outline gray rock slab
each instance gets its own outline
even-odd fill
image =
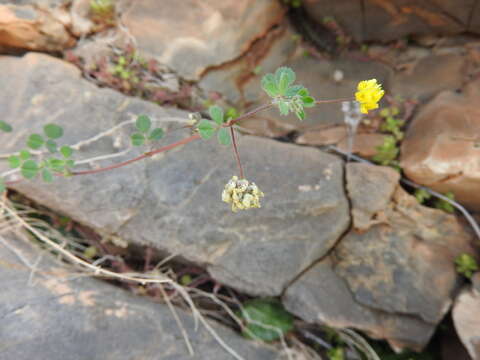
[[[306,272],[286,290],[284,301],[288,309],[308,321],[319,321],[335,327],[351,327],[363,330],[375,337],[386,339],[395,348],[407,347],[418,350],[426,345],[436,326],[442,319],[450,307],[461,280],[455,271],[454,260],[462,252],[473,253],[472,237],[455,216],[419,205],[415,198],[404,191],[397,183],[398,179],[395,170],[363,164],[348,164],[346,179],[352,206],[353,224],[362,223],[361,231],[353,228],[342,238],[329,255]],[[356,188],[363,182],[365,191]]]
[[[349,224],[348,203],[344,193],[342,161],[337,158],[314,149],[246,136],[239,140],[240,153],[248,179],[255,182],[266,195],[262,202],[262,208],[233,214],[227,204],[221,202],[221,193],[225,184],[237,171],[232,151],[211,141],[198,141],[127,167],[100,174],[61,179],[50,185],[30,181],[15,184],[14,188],[39,202],[94,228],[104,236],[119,236],[132,243],[152,246],[169,253],[173,253],[207,267],[218,280],[254,294],[278,295],[288,283],[315,261],[327,253]],[[81,78],[77,68],[45,55],[30,54],[22,58],[2,58],[2,65],[6,71],[0,78],[6,83],[13,82],[10,74],[18,74],[15,86],[10,86],[0,101],[0,107],[15,129],[14,136],[8,138],[2,147],[3,152],[19,151],[29,132],[40,132],[44,124],[55,121],[65,128],[65,142],[71,144],[91,137],[139,114],[148,114],[156,121],[155,126],[174,128],[186,123],[187,113],[164,108],[105,89],[99,89]],[[131,126],[122,128],[113,134],[82,148],[76,155],[77,160],[121,152],[128,149],[128,137],[134,131]],[[102,166],[137,156],[141,151],[137,149],[114,160],[106,159]],[[161,142],[166,145],[189,135],[174,131]],[[94,168],[97,164],[81,164],[82,169]],[[6,169],[7,165],[3,162],[0,169]]]
[[[35,274],[15,253],[20,253],[23,259],[34,265],[39,256],[38,251],[15,236],[2,236],[0,246],[0,283],[2,287],[0,294],[0,359],[5,360],[24,360],[31,359],[70,360],[142,359],[146,360],[217,359],[234,359],[214,339],[201,324],[196,331],[193,316],[181,310],[176,310],[187,332],[195,353],[193,357],[189,355],[182,334],[172,314],[166,305],[151,302],[146,298],[138,297],[124,290],[96,279],[75,276],[71,269],[54,260],[49,253],[43,253]],[[245,340],[228,329],[212,323],[213,327],[221,338],[244,359],[278,359],[279,353],[273,349]]]

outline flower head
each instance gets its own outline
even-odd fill
[[[237,176],[233,176],[230,181],[226,184],[224,189],[222,193],[222,201],[227,203],[231,203],[232,207],[232,211],[235,212],[238,210],[244,210],[252,208],[260,208],[260,198],[264,196],[264,193],[260,191],[256,184],[245,179],[240,179],[239,180]]]
[[[369,80],[360,81],[358,85],[357,91],[355,95],[356,100],[360,103],[360,112],[366,114],[370,110],[378,108],[378,103],[384,94],[384,90],[382,90],[381,85],[377,83],[377,79],[373,79]]]

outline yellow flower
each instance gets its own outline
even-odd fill
[[[238,210],[244,210],[252,208],[260,208],[260,198],[264,196],[264,195],[254,183],[249,181],[245,179],[240,179],[239,180],[237,176],[233,176],[231,180],[226,184],[224,189],[222,193],[222,201],[227,203],[231,203],[232,211],[236,212]]]
[[[377,79],[373,79],[369,80],[360,81],[358,85],[357,91],[355,95],[356,100],[360,103],[360,112],[366,114],[370,110],[378,108],[378,103],[384,94],[384,90],[382,90],[381,85],[377,83]]]

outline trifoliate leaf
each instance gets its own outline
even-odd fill
[[[24,178],[29,179],[33,179],[37,174],[39,170],[39,168],[36,162],[32,160],[27,160],[22,164],[21,169],[21,173]]]
[[[0,130],[6,132],[11,132],[12,130],[12,126],[7,123],[3,121],[0,121]]]
[[[151,121],[149,117],[146,115],[139,115],[137,119],[135,125],[138,131],[139,131],[142,133],[147,133],[150,129],[151,125]]]
[[[275,78],[277,87],[279,94],[284,95],[289,86],[294,82],[296,77],[294,71],[291,69],[287,67],[279,67],[275,73]]]
[[[63,136],[63,129],[62,127],[55,124],[46,124],[43,129],[46,136],[51,139],[57,139]]]
[[[145,140],[145,138],[143,134],[139,133],[135,133],[131,135],[131,142],[133,146],[140,146],[144,144]]]
[[[303,86],[299,85],[295,85],[290,87],[286,90],[285,96],[290,97],[292,97],[298,94],[299,91],[303,89]]]
[[[46,141],[45,145],[50,153],[54,153],[57,152],[57,146],[56,142],[50,139]]]
[[[281,115],[288,115],[289,111],[289,107],[288,103],[281,101],[277,103],[279,104],[278,105],[279,109]]]
[[[60,153],[65,157],[63,158],[68,158],[72,156],[73,152],[73,149],[71,147],[67,146],[62,146],[60,149]]]
[[[240,317],[245,321],[246,327],[249,331],[245,331],[242,333],[245,337],[250,338],[259,339],[265,341],[272,341],[276,340],[289,331],[293,330],[293,316],[285,310],[280,302],[274,299],[267,298],[265,299],[256,299],[246,302],[243,307],[243,311],[240,313]]]
[[[19,154],[21,160],[28,160],[31,156],[31,155],[29,151],[24,149],[25,150],[21,150]]]
[[[154,128],[150,133],[148,137],[148,140],[155,141],[157,141],[161,139],[164,135],[164,130],[161,128]]]
[[[41,135],[37,134],[34,134],[30,135],[27,141],[27,146],[32,149],[39,149],[44,144],[44,140]]]
[[[214,134],[216,129],[215,128],[212,122],[204,119],[202,120],[201,120],[197,127],[201,137],[206,140],[210,139]]]
[[[231,143],[231,135],[229,129],[225,128],[220,128],[217,135],[219,143],[223,145],[230,145]]]
[[[267,74],[262,78],[261,85],[264,90],[270,97],[274,97],[278,95],[279,94],[275,80],[275,78],[273,74]]]
[[[53,182],[53,176],[51,172],[47,169],[45,167],[42,171],[42,178],[45,182],[49,183]]]
[[[314,107],[315,105],[315,99],[313,97],[309,96],[305,96],[301,98],[303,99],[302,100],[304,107]]]
[[[221,125],[224,121],[224,112],[222,108],[218,106],[211,106],[209,109],[209,113],[212,120],[214,121],[219,125]]]
[[[9,165],[12,169],[20,167],[21,163],[21,160],[19,156],[13,155],[8,158]]]

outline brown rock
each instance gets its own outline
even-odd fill
[[[145,0],[134,4],[124,17],[125,23],[131,33],[137,40],[139,50],[156,57],[160,62],[169,66],[187,79],[198,80],[209,69],[227,64],[243,55],[274,26],[279,24],[284,16],[284,10],[278,1],[263,0],[257,1],[251,0],[239,2],[234,0],[229,0],[220,2],[213,0],[185,0],[181,1],[171,0],[163,0],[160,7],[157,0]]]
[[[381,41],[385,42],[398,39],[413,34],[457,34],[465,31],[469,28],[474,31],[478,29],[480,18],[476,12],[471,16],[476,4],[474,0],[426,0],[422,1],[408,0],[367,0],[362,2],[356,1],[334,1],[304,0],[303,3],[310,16],[317,22],[322,23],[326,17],[332,17],[346,32],[358,42],[367,41]]]
[[[471,252],[471,235],[464,229],[455,216],[419,205],[415,198],[406,193],[398,184],[398,173],[392,169],[352,163],[347,165],[347,187],[352,206],[353,228],[339,242],[331,254],[305,273],[286,290],[284,301],[289,310],[308,321],[319,321],[333,327],[352,327],[365,331],[373,337],[385,339],[396,349],[405,347],[420,350],[427,344],[436,327],[450,307],[454,293],[460,280],[454,268],[454,258],[462,252]]]
[[[473,360],[480,359],[480,294],[478,290],[471,288],[465,288],[456,299],[452,314],[456,330],[462,342],[468,351]]]
[[[15,50],[19,49],[52,52],[61,51],[74,45],[76,41],[67,30],[64,22],[68,20],[68,14],[58,9],[51,10],[33,5],[12,5],[0,5],[0,49]]]
[[[415,182],[428,186],[440,192],[452,191],[455,195],[456,200],[474,210],[480,210],[480,162],[480,111],[477,106],[480,99],[480,82],[475,82],[467,86],[463,94],[459,94],[451,92],[443,92],[422,109],[414,119],[409,127],[402,145],[401,154],[401,165],[406,175]]]

